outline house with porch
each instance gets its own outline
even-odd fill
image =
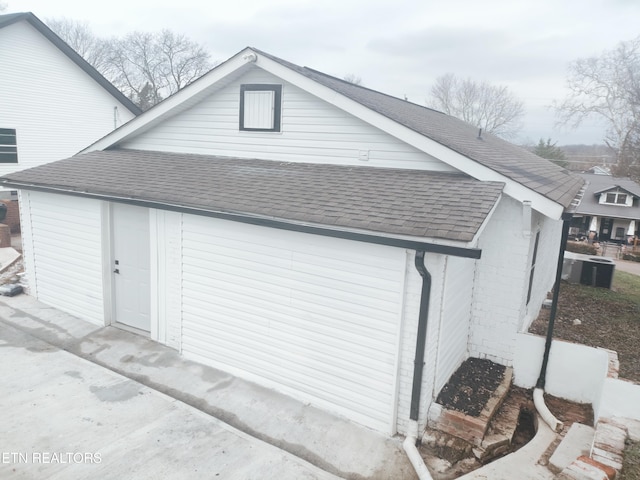
[[[20,191],[23,207],[26,269],[30,294],[48,304],[99,325],[128,329],[172,347],[186,357],[270,387],[388,435],[407,432],[410,425],[426,426],[428,408],[456,368],[468,357],[485,358],[504,365],[513,364],[517,333],[529,328],[554,282],[564,215],[571,208],[584,180],[533,154],[445,114],[289,62],[254,48],[245,48],[184,89],[70,158],[2,176],[0,185]]]
[[[580,175],[587,184],[583,197],[577,208],[571,223],[571,229],[570,234],[578,238],[587,238],[592,234],[593,239],[602,242],[611,242],[621,244],[631,243],[640,236],[640,185],[629,178],[622,178],[601,174],[584,173]]]

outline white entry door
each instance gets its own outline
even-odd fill
[[[114,287],[115,322],[146,331],[150,331],[150,263],[149,240],[149,209],[122,204],[112,204],[113,259],[112,267]]]

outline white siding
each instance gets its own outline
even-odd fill
[[[404,250],[188,215],[183,216],[183,353],[187,356],[278,389],[323,408],[345,415],[355,421],[390,434],[396,428],[394,419],[399,325],[401,314],[405,259]]]
[[[405,274],[405,287],[403,301],[403,315],[399,372],[399,382],[397,422],[397,431],[402,434],[407,434],[410,417],[410,408],[413,389],[414,362],[415,358],[420,305],[423,281],[415,266],[415,251],[406,251]],[[438,346],[438,320],[440,313],[444,279],[445,255],[427,254],[425,258],[425,266],[431,277],[431,287],[428,318],[423,372],[422,379],[418,423],[420,432],[426,426],[428,409],[432,401],[434,386],[435,368]]]
[[[475,267],[475,260],[453,257],[447,257],[446,267],[444,294],[440,316],[440,327],[436,368],[436,374],[435,393],[437,394],[457,368],[468,356],[468,341],[470,325],[472,296]]]
[[[284,82],[282,96],[282,132],[252,132],[239,130],[239,112],[240,84],[245,83],[282,84],[280,79],[256,68],[237,81],[230,84],[190,109],[179,114],[156,127],[123,144],[125,148],[256,158],[281,161],[346,164],[368,166],[407,168],[452,171],[451,167],[346,113],[339,109],[323,102],[293,85]],[[361,157],[369,159],[362,162]]]
[[[180,351],[181,343],[182,309],[182,283],[181,279],[182,271],[182,213],[150,209],[151,245],[151,260],[152,302],[151,337],[159,342],[167,345]]]
[[[18,147],[18,164],[0,164],[0,176],[14,171],[69,157],[113,130],[114,126],[114,107],[118,106],[117,115],[118,126],[133,118],[133,114],[122,105],[26,21],[22,21],[0,29],[0,128],[16,128]]]
[[[23,199],[27,199],[29,207],[23,214],[23,219],[28,225],[24,236],[28,254],[27,259],[31,291],[40,301],[66,312],[80,317],[98,325],[104,325],[104,312],[102,274],[102,231],[101,202],[95,200],[59,195],[30,192],[23,192]]]

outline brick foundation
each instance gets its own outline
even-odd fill
[[[7,213],[5,219],[2,223],[8,225],[11,233],[16,233],[20,232],[20,217],[19,204],[17,200],[1,200],[7,207]]]

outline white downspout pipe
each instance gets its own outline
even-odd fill
[[[562,422],[557,419],[551,412],[547,406],[544,400],[544,390],[541,388],[535,388],[533,394],[534,405],[537,411],[541,417],[554,432],[560,432],[564,426]]]
[[[433,480],[431,475],[426,466],[416,446],[418,431],[418,425],[417,421],[411,420],[409,423],[407,435],[403,443],[403,447],[406,453],[420,480]]]

